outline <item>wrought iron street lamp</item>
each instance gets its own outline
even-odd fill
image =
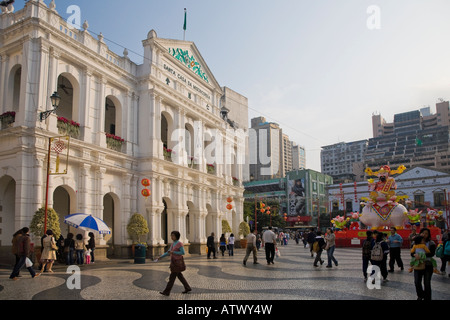
[[[50,98],[53,108],[52,110],[48,110],[40,113],[40,120],[41,122],[46,119],[48,118],[51,113],[55,112],[58,107],[61,100],[61,98],[56,91],[55,91]]]

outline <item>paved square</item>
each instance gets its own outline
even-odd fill
[[[335,255],[339,263],[338,267],[326,268],[326,254],[321,255],[325,262],[321,267],[313,267],[313,260],[308,249],[292,241],[288,246],[279,246],[281,257],[277,258],[274,265],[267,265],[263,247],[258,253],[258,264],[254,266],[251,255],[245,267],[242,263],[245,251],[237,248],[234,256],[222,256],[218,253],[218,259],[207,260],[206,256],[193,255],[186,258],[187,269],[184,274],[193,290],[188,294],[182,294],[183,288],[177,279],[171,294],[168,298],[159,294],[165,287],[169,274],[169,259],[165,258],[157,263],[147,260],[145,264],[134,264],[132,260],[114,260],[81,266],[80,288],[69,289],[67,283],[74,283],[65,265],[55,265],[53,274],[45,273],[35,279],[31,279],[27,270],[23,268],[20,280],[14,281],[9,279],[11,268],[0,268],[0,300],[191,300],[377,300],[416,300],[413,274],[407,271],[410,257],[406,249],[402,249],[402,258],[406,268],[403,272],[397,268],[394,273],[389,273],[387,282],[381,282],[381,289],[369,289],[363,280],[362,269],[361,248],[336,248]],[[450,300],[450,280],[448,276],[433,274],[432,281],[432,296],[434,300]],[[439,268],[441,262],[437,258]]]

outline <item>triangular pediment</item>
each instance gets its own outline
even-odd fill
[[[421,167],[413,167],[404,172],[396,177],[395,178],[397,181],[402,180],[418,179],[434,177],[443,176],[447,176],[448,174],[443,172],[427,168]]]
[[[160,45],[166,49],[166,54],[175,59],[178,66],[187,72],[191,72],[194,78],[199,80],[203,83],[219,89],[221,88],[208,66],[194,42],[170,39],[157,38],[156,40]]]

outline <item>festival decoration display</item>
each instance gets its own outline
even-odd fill
[[[232,197],[227,197],[227,203],[226,208],[229,210],[231,210],[233,207],[231,203],[232,203],[233,199]]]
[[[350,220],[350,224],[351,222],[349,229],[352,230],[359,230],[360,226],[359,225],[359,218],[360,214],[357,212],[352,212],[351,215]]]
[[[434,227],[436,223],[436,218],[440,217],[441,216],[443,212],[441,211],[437,211],[434,209],[427,208],[427,209],[426,219],[428,226],[432,226]]]
[[[397,187],[395,180],[392,175],[401,173],[406,169],[403,165],[398,167],[398,169],[392,171],[389,166],[385,165],[380,168],[380,171],[373,172],[369,167],[365,171],[367,174],[378,177],[378,181],[375,182],[373,178],[368,180],[370,193],[369,198],[361,198],[366,201],[361,203],[364,207],[360,216],[360,221],[373,229],[395,226],[398,229],[402,229],[407,218],[408,211],[403,205],[397,202],[401,199],[407,198],[407,196],[397,197],[395,191]]]
[[[337,216],[331,220],[332,223],[334,227],[337,231],[345,230],[347,224],[350,219],[351,218],[346,218],[343,216],[339,216],[339,215]]]
[[[141,195],[145,197],[146,199],[151,195],[151,191],[146,187],[150,186],[151,183],[149,179],[145,178],[141,180],[141,184],[145,187],[141,192]]]
[[[419,227],[420,227],[420,220],[422,211],[418,211],[418,209],[414,209],[416,210],[409,210],[409,212],[406,212],[404,213],[408,219],[408,222],[409,226],[414,227],[412,226]]]

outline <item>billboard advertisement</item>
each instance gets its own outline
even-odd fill
[[[303,216],[307,215],[306,204],[306,194],[305,183],[304,178],[298,178],[300,179],[288,180],[288,197],[289,195],[288,214],[290,216]]]

